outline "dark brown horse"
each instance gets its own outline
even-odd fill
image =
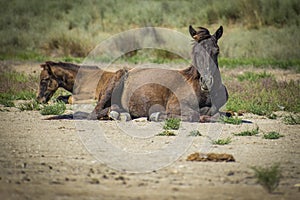
[[[98,99],[99,95],[102,96],[104,88],[106,89],[109,82],[114,76],[118,74],[125,73],[125,70],[120,70],[117,72],[111,72],[105,71],[95,66],[80,66],[75,64],[63,62],[55,62],[49,61],[41,65],[42,70],[40,74],[40,81],[39,90],[37,98],[38,102],[43,103],[47,103],[51,98],[58,88],[63,88],[68,91],[74,94],[80,94],[76,96],[76,101],[85,100]],[[80,83],[74,83],[80,79]],[[93,81],[89,80],[99,80],[99,82]],[[76,77],[81,75],[81,78]],[[77,86],[74,88],[75,84]]]
[[[133,118],[142,117],[147,117],[152,120],[161,120],[173,117],[180,118],[185,121],[189,121],[196,122],[203,121],[203,116],[213,116],[219,112],[219,108],[225,104],[228,98],[228,94],[226,88],[222,83],[218,65],[218,60],[219,48],[217,42],[222,35],[223,31],[222,25],[212,36],[206,28],[199,27],[198,32],[190,25],[189,31],[194,40],[192,55],[193,62],[191,66],[183,70],[174,70],[143,68],[145,69],[132,69],[124,74],[119,74],[116,79],[112,79],[107,85],[106,91],[99,96],[99,100],[91,116],[100,119],[106,116],[112,111],[123,112],[121,111],[129,112]]]

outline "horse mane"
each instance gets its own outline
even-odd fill
[[[67,62],[60,62],[46,61],[45,64],[42,64],[41,67],[45,66],[54,67],[60,67],[66,70],[71,70],[77,72],[78,72],[78,70],[82,67],[84,67],[86,69],[100,69],[96,66],[79,65]]]
[[[79,70],[80,66],[72,63],[64,62],[60,62],[46,61],[45,64],[40,65],[43,67],[43,66],[56,67],[61,67],[65,69],[75,71],[77,72]]]
[[[209,30],[203,27],[198,27],[198,30],[195,36],[194,36],[198,43],[201,41],[202,41],[211,37]]]
[[[191,80],[198,79],[200,78],[200,74],[196,68],[192,65],[191,66],[185,69],[181,70],[181,73],[186,77],[188,78],[186,79],[193,79]]]

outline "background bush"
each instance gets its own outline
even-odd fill
[[[211,29],[215,29],[221,24],[225,26],[224,39],[220,41],[222,57],[237,58],[263,58],[287,60],[294,59],[299,59],[299,52],[300,40],[298,34],[300,19],[300,5],[297,0],[288,0],[284,1],[276,0],[216,0],[208,1],[202,0],[180,1],[115,1],[93,0],[85,1],[81,0],[65,1],[45,1],[33,0],[27,1],[14,0],[0,2],[0,59],[36,59],[42,56],[61,57],[83,57],[101,41],[113,34],[126,30],[139,27],[150,26],[166,27],[179,30],[188,36],[187,28],[189,24],[196,26],[205,26]]]

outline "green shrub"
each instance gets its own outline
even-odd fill
[[[176,135],[173,131],[169,130],[164,130],[164,131],[156,135],[159,136],[175,136]]]
[[[22,111],[24,111],[27,110],[25,111],[32,110],[39,110],[41,109],[41,105],[34,99],[33,99],[29,102],[23,103],[19,105],[18,104],[18,108]]]
[[[62,102],[56,102],[56,103],[49,105],[46,106],[42,109],[41,109],[40,113],[43,115],[59,115],[64,113],[66,109],[66,105]]]
[[[258,183],[262,185],[264,189],[265,189],[270,193],[274,191],[278,186],[280,181],[281,175],[281,171],[278,164],[274,164],[274,165],[265,168],[261,167],[251,167],[251,169],[253,169],[255,173],[255,177],[257,178]]]
[[[168,118],[170,119],[166,119],[165,122],[164,126],[163,127],[164,130],[178,130],[180,126],[180,121],[182,120],[175,118]]]
[[[257,128],[250,130],[252,131],[246,130],[248,131],[243,131],[239,133],[233,134],[236,136],[250,136],[257,135],[259,132],[259,127],[255,127]]]
[[[284,136],[277,132],[273,131],[272,131],[270,132],[269,132],[263,135],[263,138],[266,139],[279,139],[280,137],[284,137]]]
[[[214,140],[213,139],[212,144],[219,145],[226,145],[232,142],[231,138],[229,137],[225,139],[222,139]]]
[[[222,117],[221,116],[220,121],[224,123],[238,125],[242,123],[242,119],[241,119],[237,117],[228,117],[224,116],[226,117]]]

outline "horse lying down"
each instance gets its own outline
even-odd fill
[[[219,108],[225,104],[228,98],[227,88],[222,84],[220,72],[218,66],[218,60],[219,48],[217,42],[222,35],[223,31],[222,25],[212,36],[206,28],[200,27],[197,32],[191,25],[189,29],[191,35],[194,40],[192,55],[193,62],[191,66],[182,70],[173,70],[146,68],[142,69],[138,68],[128,70],[123,74],[117,72],[115,78],[111,80],[106,89],[99,97],[98,102],[90,117],[92,119],[101,119],[109,115],[118,120],[120,112],[127,112],[133,118],[146,117],[150,120],[159,121],[169,118],[180,118],[184,121],[197,122],[202,122],[209,121],[219,114]]]
[[[226,88],[222,83],[217,60],[219,52],[219,48],[217,44],[218,39],[222,36],[223,30],[221,26],[212,36],[206,28],[199,27],[198,32],[190,25],[189,30],[191,35],[194,40],[192,55],[193,62],[191,66],[182,70],[176,70],[156,69],[148,68],[122,69],[115,72],[108,72],[95,67],[81,68],[80,71],[84,71],[85,76],[79,79],[84,82],[88,82],[88,80],[99,80],[99,82],[91,81],[92,85],[89,85],[77,83],[73,91],[75,79],[78,74],[80,66],[69,63],[63,63],[47,62],[41,66],[43,69],[40,76],[40,86],[39,90],[38,101],[44,103],[48,101],[60,86],[67,90],[74,93],[77,99],[86,99],[93,98],[98,100],[97,104],[92,113],[87,116],[88,119],[107,119],[108,116],[117,120],[122,112],[129,113],[127,118],[133,118],[146,117],[150,120],[159,121],[169,118],[180,118],[185,121],[196,122],[203,122],[210,121],[212,117],[218,115],[220,107],[224,105],[229,97]],[[96,88],[96,90],[91,90],[91,88]]]
[[[38,91],[37,101],[40,103],[47,103],[58,89],[59,88],[63,88],[68,91],[74,94],[78,93],[77,98],[82,99],[93,99],[98,100],[99,95],[103,89],[103,88],[107,88],[110,80],[117,74],[121,72],[125,73],[126,69],[122,69],[116,72],[105,71],[101,69],[96,66],[82,66],[70,63],[64,62],[56,62],[48,61],[41,65],[42,70],[40,74],[39,93]],[[61,96],[57,99],[66,102],[72,103],[72,96],[68,95],[69,96]],[[98,80],[100,76],[101,78],[99,82],[91,81],[89,80]],[[80,82],[76,84],[74,82],[80,80]],[[81,78],[76,77],[81,75]],[[78,87],[74,88],[75,84]],[[96,87],[96,90],[92,89]]]

